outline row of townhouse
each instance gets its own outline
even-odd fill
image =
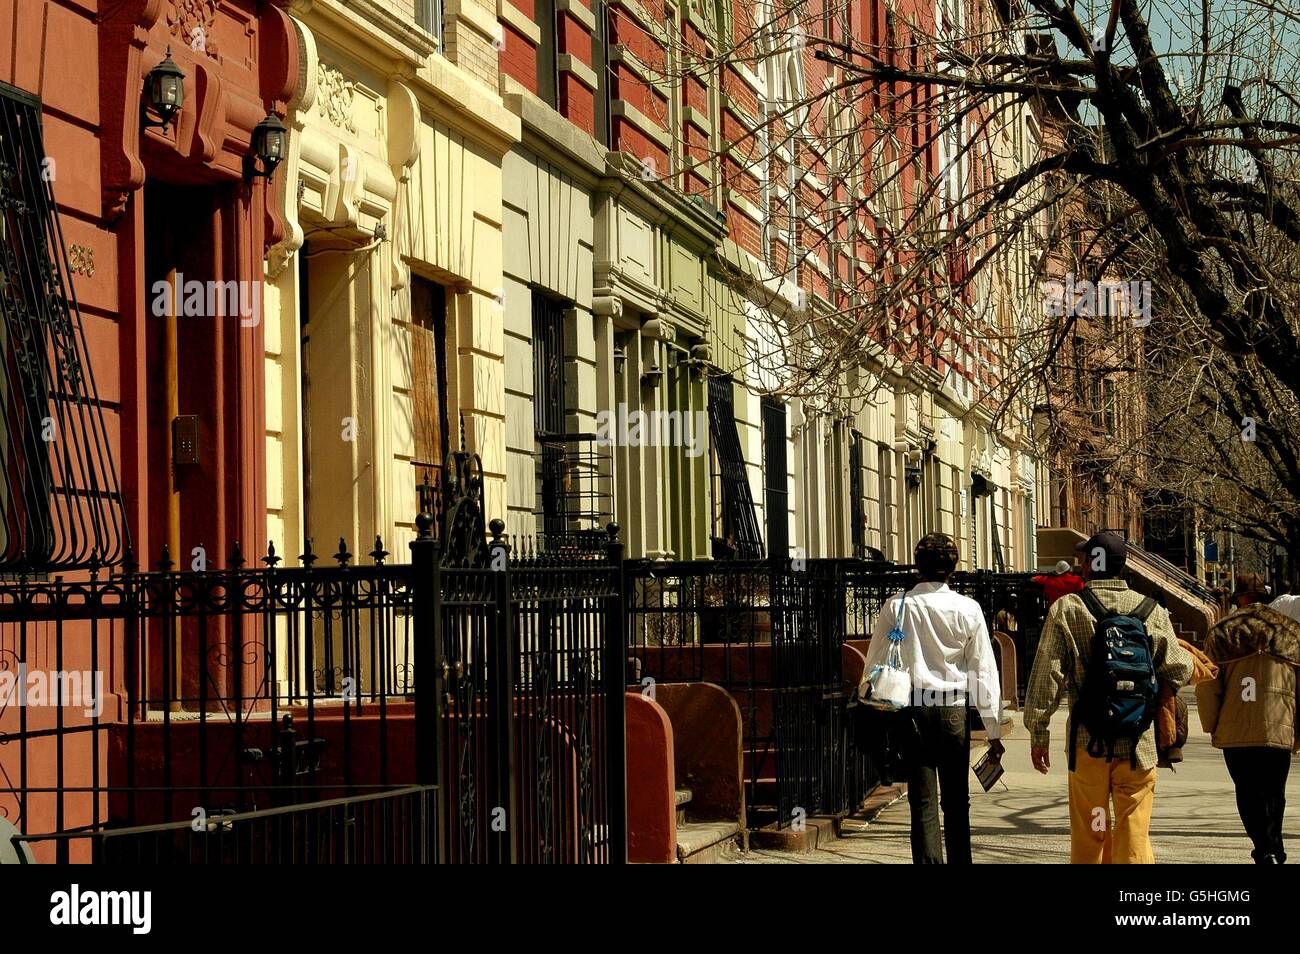
[[[950,310],[973,317],[935,348],[878,348],[819,399],[788,394],[778,356],[785,327],[810,335],[853,313],[855,293],[832,275],[876,280],[868,247],[880,228],[872,217],[835,215],[866,186],[855,170],[900,160],[854,148],[822,157],[771,118],[834,78],[786,31],[770,31],[761,56],[711,74],[689,68],[692,58],[724,47],[748,6],[546,0],[0,0],[0,173],[0,403],[0,573],[51,594],[41,638],[14,601],[0,631],[0,665],[110,672],[104,712],[56,707],[0,711],[0,732],[18,733],[0,768],[10,780],[0,812],[30,833],[92,826],[112,813],[95,791],[135,787],[133,771],[184,774],[207,757],[164,754],[169,712],[201,713],[176,730],[244,745],[238,709],[204,720],[216,700],[264,698],[264,673],[245,652],[216,652],[242,623],[197,624],[213,607],[186,604],[172,640],[152,624],[123,633],[121,603],[63,628],[60,575],[90,572],[120,598],[120,567],[196,569],[371,556],[401,561],[449,452],[463,447],[481,460],[484,516],[505,518],[512,533],[560,539],[620,523],[631,557],[879,554],[900,561],[927,529],[954,533],[970,567],[1026,568],[1035,565],[1035,487],[1042,477],[1023,420],[995,417],[986,393],[1025,286],[1009,266]],[[1031,117],[1019,115],[996,135],[1002,161],[1023,164],[1035,149]],[[844,35],[882,34],[884,5],[855,0],[832,25]],[[151,748],[124,759],[102,730],[132,721]],[[636,411],[677,430],[634,439],[622,430]],[[948,165],[954,190],[977,172],[932,155],[929,174]],[[767,149],[738,157],[727,145],[767,138]],[[335,642],[309,634],[307,659]]]
[[[970,567],[1033,568],[1043,479],[1026,414],[995,415],[989,390],[1029,289],[1027,262],[1010,260],[954,304],[970,323],[950,330],[942,347],[904,351],[884,345],[818,401],[784,392],[781,371],[765,359],[784,328],[850,314],[879,216],[858,203],[865,168],[901,160],[867,145],[811,152],[799,99],[842,78],[782,28],[755,37],[756,56],[702,69],[764,5],[646,0],[26,0],[2,5],[19,41],[6,45],[0,73],[17,94],[38,97],[53,182],[109,446],[135,552],[150,563],[165,545],[175,560],[224,559],[236,542],[273,541],[279,554],[330,553],[340,538],[360,554],[376,536],[400,556],[448,452],[463,447],[482,461],[484,516],[505,518],[512,534],[573,535],[619,522],[631,556],[693,558],[727,554],[866,555],[902,560],[926,530],[953,533]],[[1017,108],[990,134],[989,161],[1024,165],[1038,149],[1034,115]],[[822,10],[828,36],[885,36],[887,7],[876,0]],[[969,133],[955,126],[925,154],[927,176],[942,168],[958,192],[982,174],[966,160],[947,162],[944,139]],[[167,123],[153,87],[165,62],[182,75],[183,103]],[[910,11],[921,17],[999,16],[993,7],[941,4]],[[288,128],[284,157],[257,155],[275,119]],[[638,410],[651,427],[637,438],[625,430]],[[897,204],[921,172],[909,169],[898,186]],[[941,125],[926,113],[916,143]],[[1032,235],[1016,255],[1034,255]]]
[[[727,144],[758,137],[764,115],[795,108],[803,92],[831,78],[808,52],[778,36],[753,65],[736,58],[723,77],[689,70],[690,57],[714,58],[748,5],[572,1],[486,6],[467,0],[424,22],[443,43],[423,59],[393,59],[398,22],[365,5],[291,4],[304,80],[287,113],[293,133],[283,192],[288,235],[270,255],[267,342],[268,535],[294,551],[307,539],[385,540],[401,553],[426,481],[436,482],[446,453],[462,446],[482,459],[485,516],[505,518],[511,534],[569,537],[618,521],[632,556],[687,559],[726,554],[799,553],[813,557],[870,553],[901,560],[927,529],[956,535],[972,567],[1034,567],[1036,461],[1023,428],[996,424],[977,380],[978,334],[967,335],[964,353],[908,360],[886,353],[844,384],[837,414],[779,397],[780,377],[755,356],[797,310],[839,307],[827,269],[866,266],[810,254],[794,265],[797,237],[773,210],[782,200],[798,204],[787,222],[813,215],[838,170],[806,170],[776,142],[751,165],[727,155]],[[1035,147],[1032,116],[1022,112],[1001,133],[1000,162],[1027,162]],[[839,29],[883,28],[883,5],[851,4],[836,15]],[[767,180],[793,171],[802,180],[781,199]],[[1007,284],[984,295],[1024,295],[1027,285]],[[420,90],[404,77],[432,73]]]

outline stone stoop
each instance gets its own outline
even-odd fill
[[[715,821],[711,822],[693,822],[679,823],[677,827],[677,855],[679,864],[710,864],[720,862],[728,851],[737,848],[744,850],[745,834],[737,821]]]
[[[756,847],[773,850],[801,853],[810,853],[841,837],[844,818],[839,816],[816,816],[806,819],[802,832],[788,827],[779,830],[774,822],[750,833],[750,841]],[[864,802],[862,808],[851,816],[853,822],[865,825],[871,824],[882,811],[906,795],[906,785],[902,783],[877,787]]]
[[[688,789],[675,789],[676,818],[676,851],[678,864],[704,864],[719,863],[729,849],[745,841],[744,833],[737,821],[688,821],[687,807],[692,801],[692,792]]]

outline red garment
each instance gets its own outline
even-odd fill
[[[1058,575],[1054,574],[1036,576],[1032,578],[1034,582],[1043,586],[1049,607],[1058,599],[1067,594],[1084,590],[1085,582],[1081,577],[1071,572]]]

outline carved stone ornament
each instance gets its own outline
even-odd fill
[[[336,126],[354,134],[356,130],[352,110],[355,92],[353,83],[345,78],[341,71],[322,62],[318,64],[318,89],[317,102],[320,113]]]
[[[205,53],[211,56],[216,56],[218,51],[213,32],[219,0],[170,0],[167,16],[167,22],[170,33],[192,51]]]

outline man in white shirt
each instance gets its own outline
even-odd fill
[[[911,844],[914,863],[943,863],[939,818],[940,802],[943,810],[943,841],[950,864],[972,862],[969,821],[969,737],[967,706],[977,708],[987,733],[993,758],[1001,758],[1000,683],[983,611],[977,602],[950,590],[946,581],[957,566],[958,552],[954,541],[945,534],[931,533],[919,540],[913,557],[923,581],[906,593],[889,598],[876,619],[866,661],[866,672],[886,661],[890,634],[900,616],[904,638],[899,646],[903,665],[913,681],[913,704],[902,712],[916,722],[921,740],[917,760],[908,777],[908,795],[911,812]]]

